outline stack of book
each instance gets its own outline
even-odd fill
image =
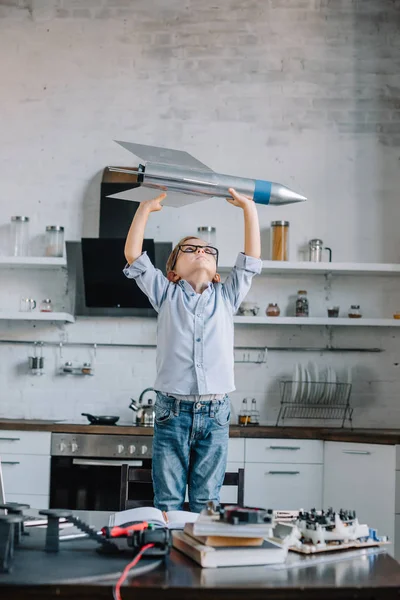
[[[287,548],[283,547],[277,543],[266,539],[269,535],[271,529],[263,525],[235,525],[203,519],[201,515],[195,523],[186,523],[182,531],[176,531],[172,532],[173,547],[190,557],[201,566],[205,568],[210,567],[248,566],[282,563],[287,559]]]

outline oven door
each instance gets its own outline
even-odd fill
[[[151,472],[151,459],[135,460],[89,458],[80,458],[53,456],[51,460],[50,501],[50,508],[77,510],[94,510],[119,511],[119,503],[121,479],[121,465],[126,464],[143,469],[147,469]],[[144,483],[130,484],[130,497],[134,502],[136,506],[153,506],[153,487],[151,483]]]

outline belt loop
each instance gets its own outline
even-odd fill
[[[174,406],[173,411],[175,416],[179,416],[180,410],[180,400],[175,398]]]
[[[209,414],[211,418],[214,418],[215,414],[215,407],[216,401],[212,400],[210,400],[210,407]]]

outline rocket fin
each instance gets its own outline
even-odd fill
[[[131,189],[108,196],[108,197],[113,198],[131,201],[140,202],[154,198],[164,190],[157,188],[153,188],[141,186],[141,187]],[[204,201],[208,197],[203,195],[182,193],[174,191],[165,190],[168,196],[162,202],[163,206],[180,207],[191,204],[195,202]]]
[[[180,151],[166,148],[120,141],[115,141],[120,145],[132,153],[142,162],[152,162],[186,167],[190,169],[200,169],[212,172],[212,169],[205,165],[190,154],[184,151]]]

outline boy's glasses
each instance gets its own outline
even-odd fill
[[[189,244],[183,244],[178,246],[178,251],[175,258],[174,262],[171,268],[173,269],[175,266],[179,252],[180,251],[184,253],[195,253],[199,247],[200,248],[203,249],[205,253],[216,257],[216,263],[218,263],[218,249],[212,246],[195,245]]]

